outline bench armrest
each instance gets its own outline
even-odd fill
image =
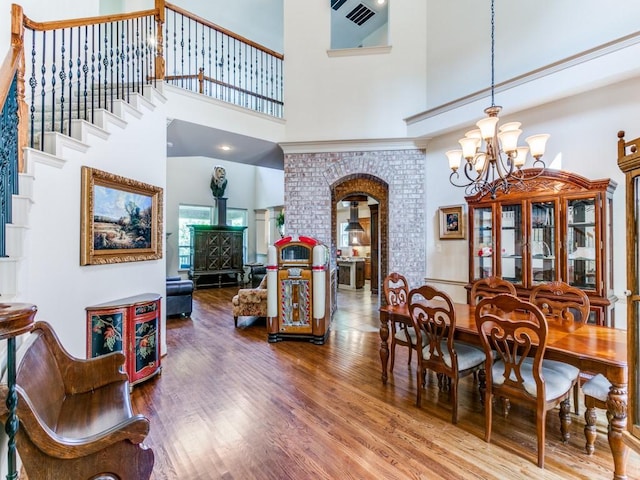
[[[125,355],[121,352],[115,352],[89,359],[79,359],[69,354],[60,342],[58,337],[48,323],[40,321],[35,323],[32,332],[40,331],[56,359],[57,364],[65,383],[65,391],[69,394],[81,393],[91,391],[114,382],[119,382],[127,378],[127,374],[119,370],[125,361]]]

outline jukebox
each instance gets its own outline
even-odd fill
[[[268,342],[275,342],[286,339],[303,339],[319,345],[324,343],[329,331],[331,316],[328,269],[329,261],[328,248],[313,238],[301,236],[297,238],[285,237],[268,248],[267,283],[267,320]]]

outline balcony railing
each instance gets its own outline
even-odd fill
[[[171,4],[167,4],[165,10],[164,39],[165,67],[166,73],[164,79],[168,83],[246,108],[277,117],[283,117],[283,55],[277,53]]]

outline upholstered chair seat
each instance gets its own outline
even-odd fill
[[[232,298],[232,307],[235,327],[237,327],[238,317],[243,316],[265,317],[267,314],[267,277],[265,276],[257,288],[244,288],[239,290],[237,295]]]

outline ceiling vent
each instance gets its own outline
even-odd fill
[[[332,0],[331,5],[332,9],[337,11],[347,0]]]
[[[348,19],[360,26],[362,25],[372,17],[376,13],[363,4],[361,3],[350,12],[346,17]]]

